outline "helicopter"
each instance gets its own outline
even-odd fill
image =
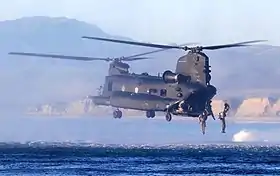
[[[222,45],[190,47],[183,45],[174,46],[170,45],[164,45],[130,41],[93,37],[83,36],[82,38],[111,42],[128,44],[159,48],[161,49],[128,57],[114,58],[99,58],[72,56],[45,54],[12,52],[8,54],[17,55],[47,57],[88,61],[97,60],[111,61],[109,69],[109,74],[105,77],[105,81],[101,95],[95,96],[90,96],[94,103],[98,105],[112,106],[116,108],[113,113],[113,118],[122,118],[122,112],[119,108],[146,111],[146,118],[154,118],[156,111],[164,112],[166,119],[169,123],[172,119],[172,114],[175,115],[193,117],[197,117],[208,108],[211,108],[211,100],[216,95],[217,91],[216,87],[210,84],[211,77],[210,72],[209,57],[202,51],[207,49],[212,50],[233,47],[249,46],[245,44],[260,42],[265,40],[258,40]],[[178,58],[175,72],[167,70],[161,75],[153,76],[146,73],[142,74],[128,73],[129,65],[121,61],[129,61],[147,59],[147,57],[138,57],[140,56],[162,51],[168,49],[182,49],[190,52]]]
[[[161,111],[165,112],[166,121],[171,121],[172,117],[171,114],[176,115],[194,117],[198,117],[205,112],[212,112],[211,102],[213,97],[216,95],[217,91],[216,87],[210,84],[211,77],[210,73],[211,73],[209,61],[209,57],[202,50],[216,50],[226,48],[251,46],[247,44],[253,43],[264,42],[268,40],[256,40],[234,43],[218,45],[189,47],[185,44],[181,45],[169,45],[149,43],[130,41],[96,37],[84,36],[81,38],[95,40],[118,43],[142,46],[158,48],[161,48],[162,51],[168,49],[180,49],[188,52],[184,55],[178,58],[175,72],[167,70],[163,73],[162,78],[165,85],[156,81],[154,77],[154,85],[148,82],[143,81],[143,85],[139,84],[139,88],[135,86],[135,93],[129,95],[130,100],[134,96],[135,99],[143,100],[142,104],[135,100],[129,104],[130,101],[124,102],[122,106],[129,105],[130,109],[134,104],[142,105],[141,109],[135,107],[132,109],[146,110],[146,116],[149,117],[152,113],[154,117],[154,111]],[[122,105],[120,101],[125,101],[125,96],[123,93],[123,97],[119,97],[119,101],[114,104]],[[137,91],[141,88],[148,91],[146,93],[142,94]],[[156,96],[151,96],[151,87],[152,87]],[[121,92],[116,92],[112,95],[112,99],[117,94],[121,95]],[[150,84],[149,91],[146,86]],[[160,89],[159,93],[156,92]]]

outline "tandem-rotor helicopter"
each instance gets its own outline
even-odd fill
[[[216,87],[210,84],[211,77],[210,72],[209,58],[202,50],[214,50],[233,47],[239,47],[250,46],[246,44],[266,41],[264,40],[256,40],[222,45],[206,46],[189,47],[185,45],[174,46],[130,41],[85,36],[81,38],[96,40],[119,43],[159,48],[158,50],[127,57],[117,58],[112,59],[108,58],[99,58],[59,55],[16,52],[11,52],[8,54],[15,55],[47,57],[87,61],[100,60],[111,61],[109,69],[109,75],[105,77],[105,81],[101,95],[90,97],[96,105],[100,105],[111,106],[117,109],[113,113],[113,118],[122,118],[122,113],[120,108],[127,109],[131,109],[145,111],[147,118],[154,118],[156,111],[165,112],[165,117],[167,121],[172,121],[172,115],[191,117],[198,117],[206,110],[211,109],[211,99],[215,96],[217,91]],[[153,76],[146,73],[140,74],[128,73],[129,65],[121,61],[132,61],[150,58],[140,56],[162,51],[168,49],[181,49],[189,52],[178,58],[175,72],[168,70],[161,75]]]

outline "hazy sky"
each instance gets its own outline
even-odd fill
[[[0,10],[0,19],[2,20],[18,18],[24,16],[42,15],[53,16],[65,16],[96,24],[104,30],[113,34],[128,36],[138,40],[165,43],[183,43],[188,42],[217,43],[256,39],[267,39],[271,44],[280,45],[280,20],[278,20],[280,13],[278,9],[280,2],[276,0],[257,1],[255,0],[192,0],[112,0],[22,0],[10,0],[1,3]]]

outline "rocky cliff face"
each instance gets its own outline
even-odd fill
[[[269,98],[265,97],[257,97],[245,99],[239,101],[239,104],[233,104],[236,99],[229,99],[227,100],[231,107],[230,111],[228,115],[230,117],[234,117],[235,120],[261,120],[265,117],[274,117],[275,121],[280,115],[280,108],[279,103],[280,97],[278,101],[274,101]],[[106,115],[111,116],[113,111],[113,108],[105,106],[95,106],[90,99],[85,99],[67,103],[60,102],[58,103],[39,105],[36,107],[31,108],[26,112],[29,114],[41,115],[58,116],[56,115],[65,116],[78,116],[85,115],[98,116],[102,116]],[[217,117],[219,113],[223,111],[224,100],[215,99],[212,103],[212,106],[214,114]],[[141,111],[133,110],[121,109],[124,116],[145,116],[145,112]],[[165,114],[162,112],[158,112],[157,115],[162,116]]]
[[[65,116],[71,116],[90,115],[94,116],[103,115],[108,115],[112,116],[113,108],[105,106],[95,106],[90,99],[82,99],[84,100],[79,100],[71,102],[56,103],[39,105],[35,107],[31,107],[27,110],[27,114],[41,115],[58,116],[56,115]],[[125,116],[136,116],[145,115],[145,112],[133,110],[126,110],[122,109],[124,117]]]

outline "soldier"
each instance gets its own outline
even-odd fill
[[[102,92],[103,86],[101,85],[98,89],[97,87],[97,92],[100,97],[102,94]]]
[[[225,133],[226,124],[225,121],[225,117],[223,112],[220,112],[219,114],[219,118],[222,122],[222,128],[221,133]]]
[[[199,115],[198,119],[199,117],[199,122],[201,125],[202,133],[205,134],[206,122],[208,116],[206,111],[205,111],[200,115]]]
[[[183,109],[184,101],[184,100],[182,101],[178,104],[178,108],[177,112],[180,113],[181,113],[185,110]]]
[[[226,115],[230,108],[229,103],[228,105],[227,101],[225,101],[224,106],[224,112],[223,110],[224,115],[222,116],[226,116]]]
[[[208,102],[206,102],[206,109],[205,109],[207,116],[210,115],[211,115],[214,120],[216,120],[213,113],[211,103],[212,101],[211,100]]]
[[[224,105],[224,109],[222,113],[221,111],[219,114],[219,118],[222,122],[222,131],[220,132],[225,133],[226,124],[225,119],[226,116],[230,108],[229,104],[225,101]]]

